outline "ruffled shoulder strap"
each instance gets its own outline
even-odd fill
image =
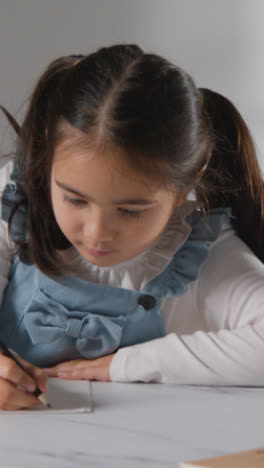
[[[19,241],[20,242],[25,240],[26,234],[26,225],[27,203],[27,197],[25,192],[22,187],[20,178],[18,168],[15,163],[13,170],[10,176],[10,183],[7,184],[2,194],[1,207],[1,217],[3,220],[8,222],[9,218],[16,206],[17,208],[13,216],[11,224],[11,236],[13,241],[15,242]]]
[[[160,297],[168,296],[183,295],[187,290],[188,284],[197,279],[202,265],[205,261],[209,254],[211,244],[216,240],[220,233],[223,224],[230,222],[233,217],[231,208],[216,208],[211,210],[204,216],[201,211],[196,210],[186,217],[186,221],[191,225],[191,233],[183,245],[175,254],[172,260],[164,271],[144,286],[144,291]]]

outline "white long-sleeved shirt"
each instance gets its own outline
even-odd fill
[[[113,359],[110,370],[111,380],[116,381],[150,381],[189,384],[220,385],[264,385],[264,266],[260,261],[236,234],[230,225],[226,224],[217,240],[211,245],[209,257],[202,266],[199,276],[195,282],[191,283],[186,295],[163,298],[162,311],[167,336],[144,343],[119,349]],[[173,254],[182,244],[186,231],[183,215],[190,211],[190,202],[186,202],[186,206],[180,215],[175,215],[155,245],[135,258],[111,267],[100,267],[92,264],[81,258],[73,248],[64,252],[65,260],[78,269],[80,278],[113,286],[140,291],[149,280],[163,270],[168,264]],[[8,238],[6,222],[0,221],[0,301],[7,282],[7,278],[13,253],[13,245]],[[11,161],[0,170],[0,193],[9,181],[12,165]]]

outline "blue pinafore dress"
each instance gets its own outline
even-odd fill
[[[63,361],[80,358],[92,359],[115,352],[118,348],[132,345],[164,336],[166,333],[161,312],[161,302],[164,297],[182,295],[186,293],[189,284],[197,278],[201,267],[209,254],[211,243],[215,241],[219,234],[223,223],[229,222],[232,216],[230,208],[218,208],[210,211],[205,219],[197,209],[185,218],[191,227],[189,236],[164,270],[151,280],[139,291],[115,287],[84,280],[67,274],[53,280],[43,273],[34,265],[26,265],[15,255],[11,266],[8,285],[5,291],[0,313],[0,338],[9,347],[13,349],[29,362],[42,367],[51,366]],[[24,197],[19,181],[16,167],[11,175],[11,183],[6,186],[2,199],[2,219],[7,220],[15,202]],[[13,240],[25,233],[26,208],[22,205],[15,215],[12,225],[12,234]]]

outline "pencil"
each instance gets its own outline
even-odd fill
[[[5,355],[9,357],[14,360],[19,367],[25,372],[27,372],[26,371],[22,365],[18,360],[11,350],[7,348],[3,342],[1,340],[0,345],[0,351]],[[33,393],[46,407],[51,408],[51,406],[47,401],[45,397],[39,388],[37,387],[35,391]]]

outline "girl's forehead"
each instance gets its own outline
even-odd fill
[[[111,185],[125,184],[135,190],[139,189],[148,192],[156,192],[158,188],[151,178],[147,177],[143,172],[132,167],[127,160],[126,155],[118,148],[113,147],[102,151],[94,148],[74,145],[69,141],[64,141],[55,150],[52,167],[53,171],[59,177],[83,185],[87,182]]]
[[[69,166],[82,166],[83,168],[87,167],[87,171],[93,168],[97,168],[101,170],[105,168],[108,170],[114,171],[120,169],[126,169],[126,172],[133,169],[129,167],[125,153],[118,148],[112,147],[103,148],[89,142],[81,144],[71,139],[65,139],[57,145],[54,152],[53,163],[57,165],[66,164]]]
[[[54,159],[52,171],[52,178],[57,185],[67,187],[84,195],[104,203],[108,203],[119,200],[132,200],[139,199],[149,201],[154,201],[160,203],[165,203],[172,198],[175,199],[176,195],[175,191],[168,190],[154,182],[148,177],[130,167],[120,152],[99,152],[80,148],[72,152],[66,151],[59,151]]]
[[[143,154],[135,153],[110,142],[98,141],[95,134],[88,135],[72,126],[66,121],[62,119],[60,129],[61,135],[55,148],[52,165],[59,171],[68,172],[69,177],[77,171],[83,176],[95,177],[102,180],[106,176],[109,181],[114,179],[118,184],[120,180],[126,181],[128,185],[143,187],[150,192],[164,191],[166,185],[161,180],[161,171],[150,171]],[[140,161],[140,167],[136,166]]]

